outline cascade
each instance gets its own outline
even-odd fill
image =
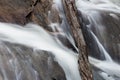
[[[29,23],[24,26],[23,26],[16,24],[0,22],[0,80],[54,80],[81,80],[81,78],[78,66],[78,56],[77,52],[78,50],[76,46],[70,30],[69,25],[65,16],[64,10],[62,6],[63,6],[61,0],[53,0],[53,4],[52,7],[57,9],[59,13],[60,18],[62,19],[61,24],[59,23],[53,23],[51,22],[48,26],[52,28],[53,32],[52,33],[42,28],[43,27],[36,24],[30,23]],[[92,67],[93,72],[94,80],[120,80],[120,47],[120,9],[119,5],[120,1],[118,0],[75,0],[76,6],[81,15],[78,15],[81,21],[81,17],[83,18],[82,22],[83,32],[85,39],[86,42],[89,49],[89,60]],[[52,34],[57,35],[55,32],[56,29],[60,32],[62,37],[65,37],[61,40]],[[71,43],[70,47],[74,48],[74,51],[63,44],[64,39],[67,39],[69,45]],[[48,15],[52,14],[48,11]]]
[[[0,23],[1,28],[0,29],[0,40],[9,42],[11,43],[24,45],[30,47],[34,49],[42,50],[51,52],[55,58],[55,59],[63,69],[65,72],[65,73],[67,80],[80,80],[80,77],[78,67],[77,61],[78,59],[77,54],[68,49],[63,46],[59,45],[46,31],[37,25],[33,24],[28,24],[24,27],[26,28],[22,28],[22,26],[12,24],[4,23]]]
[[[89,59],[91,64],[95,67],[93,67],[94,70],[92,71],[96,74],[93,75],[96,76],[95,80],[119,80],[119,62],[119,57],[120,51],[119,53],[120,47],[118,46],[120,43],[120,36],[119,38],[120,30],[119,32],[120,26],[120,16],[119,18],[120,13],[119,0],[114,1],[112,0],[76,0],[76,4],[78,11],[80,11],[82,15],[84,25],[82,29],[86,31],[83,31],[86,39],[86,41],[90,50],[90,55]],[[101,77],[102,75],[102,79]]]

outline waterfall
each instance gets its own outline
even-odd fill
[[[106,60],[102,60],[104,61],[96,59],[92,57],[89,57],[90,63],[99,69],[100,69],[104,72],[99,72],[100,75],[106,80],[117,80],[113,77],[115,76],[120,77],[120,65],[113,61],[109,54],[108,53],[104,48],[101,43],[100,43],[98,39],[92,31],[91,33],[93,37],[94,37],[101,52],[101,54],[104,54]]]
[[[112,62],[113,61],[109,54],[107,52],[99,41],[93,32],[91,32],[92,35],[95,39],[100,50],[102,54],[104,54],[106,61],[108,61]]]
[[[71,31],[69,25],[65,16],[64,8],[63,7],[62,0],[53,0],[54,3],[59,12],[59,16],[62,18],[62,22],[61,25],[62,29],[66,36],[68,40],[69,40],[76,50],[77,52],[78,50],[76,46],[73,38],[71,34]]]
[[[90,57],[89,56],[90,63],[99,69],[103,71],[98,71],[99,74],[104,78],[106,79],[105,80],[119,80],[120,76],[120,65],[114,62],[107,61],[103,61]],[[105,77],[105,76],[106,76],[107,77]],[[110,79],[110,78],[111,78],[112,79]],[[117,78],[119,79],[116,79]]]
[[[80,77],[78,67],[78,62],[77,64],[78,59],[78,55],[63,46],[59,45],[52,37],[50,34],[49,34],[43,29],[39,26],[34,24],[28,24],[25,26],[24,27],[22,26],[17,25],[13,24],[4,23],[0,23],[1,28],[0,29],[0,40],[9,42],[11,43],[24,45],[35,49],[48,51],[55,56],[55,60],[57,61],[64,71],[66,76],[67,80],[80,80]]]
[[[119,69],[120,69],[119,61],[120,47],[118,46],[120,43],[120,36],[119,38],[120,30],[119,32],[120,26],[119,27],[120,20],[120,16],[119,18],[120,13],[119,0],[76,0],[76,4],[78,11],[80,11],[82,15],[83,19],[84,27],[87,27],[88,31],[87,32],[85,28],[85,35],[86,41],[90,47],[90,49],[95,49],[93,50],[89,50],[91,51],[90,54],[95,54],[94,58],[90,56],[89,55],[89,60],[92,65],[94,66],[93,69],[93,73],[95,77],[95,80],[120,80],[120,73]],[[101,57],[105,57],[105,60],[97,59],[96,55]],[[119,63],[116,63],[117,62]]]
[[[53,3],[52,8],[53,8],[57,9],[61,20],[61,23],[55,23],[49,22],[51,23],[47,26],[52,28],[53,32],[50,32],[42,28],[44,26],[40,26],[36,24],[30,23],[29,23],[24,26],[19,25],[10,23],[6,23],[0,22],[0,80],[54,80],[81,80],[81,78],[78,65],[78,52],[77,54],[78,49],[75,44],[75,42],[72,36],[71,30],[67,20],[66,17],[62,3],[62,0],[53,0]],[[94,49],[93,52],[90,49],[89,59],[90,64],[91,64],[94,77],[95,80],[120,80],[120,59],[119,61],[120,55],[120,4],[119,6],[120,1],[118,0],[75,0],[75,3],[77,8],[81,15],[78,15],[78,16],[82,22],[82,27],[84,36],[86,40],[87,46],[91,49]],[[74,48],[73,51],[69,48],[67,47],[61,42],[64,41],[64,38],[67,39],[66,44],[71,44],[70,47]],[[57,28],[59,34],[60,32],[63,37],[61,41],[57,36],[53,36],[58,34],[56,33],[55,32]],[[48,12],[48,16],[49,18],[51,13],[49,10]],[[102,59],[98,59],[97,56],[101,58],[101,57],[105,57]],[[91,56],[91,54],[95,54],[95,57]],[[114,59],[117,58],[118,60]],[[97,47],[96,49],[94,48]]]

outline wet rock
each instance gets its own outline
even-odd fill
[[[120,14],[118,14],[112,13],[114,14],[119,17],[118,18],[118,19],[115,18],[111,16],[104,14],[103,17],[103,24],[105,24],[105,35],[101,38],[103,38],[103,44],[108,52],[108,54],[109,52],[111,56],[115,61],[120,62],[120,46],[119,48],[120,40],[120,36],[119,38],[120,32]]]
[[[62,42],[63,45],[72,50],[76,52],[77,52],[75,48],[70,42],[67,38],[66,36],[58,35],[57,34],[58,39]]]
[[[100,16],[101,16],[101,24],[103,25],[99,26],[96,26],[96,25],[92,27],[93,32],[95,33],[102,44],[107,51],[115,61],[119,62],[120,60],[119,61],[120,55],[120,49],[119,45],[120,43],[120,39],[119,34],[120,36],[120,30],[119,32],[120,28],[120,24],[119,26],[120,20],[120,15],[116,13],[111,13],[113,14],[114,14],[119,18],[117,19],[114,17],[109,15],[110,13],[106,12],[102,12]]]
[[[7,42],[0,42],[0,72],[2,75],[1,74],[1,79],[4,78],[6,80],[6,79],[13,80],[66,80],[65,75],[63,70],[59,65],[54,59],[54,56],[49,52],[37,50],[34,50],[25,46],[16,44],[12,44]]]
[[[105,60],[105,56],[104,55],[100,49],[96,41],[91,33],[89,28],[87,28],[84,24],[83,31],[86,43],[88,48],[89,54],[89,56],[91,56],[98,59],[103,60]],[[84,23],[84,22],[83,21],[83,23]]]
[[[120,41],[120,36],[119,38],[120,32],[120,14],[118,13],[107,11],[99,11],[94,13],[94,12],[93,10],[93,14],[92,11],[91,12],[92,15],[89,15],[89,17],[86,17],[86,16],[87,15],[83,15],[85,19],[84,20],[83,22],[87,28],[85,29],[84,30],[84,35],[86,36],[85,39],[86,37],[86,42],[89,48],[90,55],[99,59],[105,59],[104,55],[103,54],[98,47],[98,46],[95,41],[91,34],[90,35],[90,31],[91,29],[94,34],[95,32],[95,34],[99,40],[102,45],[103,45],[105,49],[116,62],[120,62],[120,45],[119,47]]]
[[[92,71],[94,79],[95,80],[106,80],[102,78],[99,73],[101,70],[93,66],[92,67]]]

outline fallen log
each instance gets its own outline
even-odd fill
[[[79,52],[78,50],[79,56],[79,60],[78,61],[79,65],[79,69],[81,77],[82,80],[93,80],[92,72],[90,66],[88,59],[88,55],[87,48],[84,38],[81,27],[80,22],[80,21],[77,16],[78,14],[76,6],[75,8],[75,4],[74,0],[62,0],[64,8],[64,9],[66,16],[67,19],[71,29],[72,33],[73,36],[76,43],[77,48],[78,46]]]

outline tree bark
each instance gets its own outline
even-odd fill
[[[77,48],[78,46],[79,52],[78,50],[79,56],[79,60],[78,61],[79,65],[79,69],[81,77],[82,80],[93,80],[92,72],[90,66],[88,59],[88,55],[87,48],[83,35],[82,30],[80,25],[80,21],[77,16],[78,12],[77,11],[77,7],[76,9],[74,0],[62,0],[64,7],[64,9],[66,16],[67,19],[69,24],[72,31],[73,36],[76,43]]]

